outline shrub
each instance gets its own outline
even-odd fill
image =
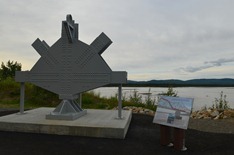
[[[149,88],[148,92],[145,98],[145,103],[147,106],[151,106],[155,105],[155,98],[153,99],[152,100],[151,89]]]
[[[138,94],[136,90],[134,88],[133,94],[130,94],[130,98],[129,101],[135,104],[139,104],[142,103],[142,96]]]
[[[173,90],[173,87],[169,87],[167,91],[168,92],[163,92],[158,95],[161,95],[168,96],[177,97],[177,91]]]
[[[6,98],[12,98],[10,97],[14,98],[17,97],[20,93],[20,84],[15,82],[13,78],[9,77],[5,79],[0,81],[0,95],[1,99]]]
[[[213,102],[215,102],[212,106],[213,109],[217,109],[222,110],[229,109],[230,108],[228,104],[228,101],[226,99],[227,96],[223,94],[223,91],[220,92],[220,97],[219,98],[215,98],[215,101]]]

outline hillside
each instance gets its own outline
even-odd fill
[[[198,79],[186,80],[186,81],[174,79],[164,80],[159,80],[141,81],[134,81],[128,80],[127,86],[166,86],[164,87],[172,86],[176,87],[185,86],[200,86],[217,87],[234,87],[234,79],[226,78],[222,79]]]

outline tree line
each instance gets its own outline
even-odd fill
[[[21,71],[22,67],[21,63],[16,62],[18,61],[13,62],[15,61],[9,61],[11,60],[7,61],[4,65],[4,62],[1,63],[0,72],[0,80],[4,80],[8,78],[14,78],[15,76],[15,72],[17,71]]]

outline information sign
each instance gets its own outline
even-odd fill
[[[192,108],[194,99],[192,98],[173,97],[169,96],[161,96],[160,100],[159,100],[156,112],[154,118],[153,123],[155,123],[168,126],[184,129],[187,129],[190,115]]]

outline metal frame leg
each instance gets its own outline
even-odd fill
[[[21,82],[20,87],[20,114],[24,114],[24,103],[25,89],[25,83],[23,82]]]
[[[82,107],[82,93],[80,93],[79,96],[79,105],[81,109]]]
[[[122,115],[122,85],[123,84],[119,85],[118,90],[118,117],[119,119],[123,118]]]

